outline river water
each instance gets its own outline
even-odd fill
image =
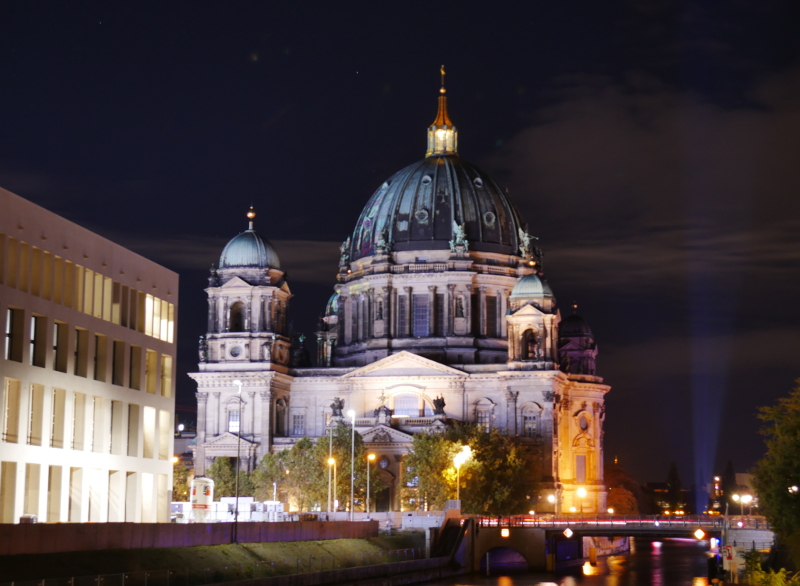
[[[537,574],[515,571],[511,568],[504,571],[493,569],[491,576],[469,575],[428,583],[445,586],[591,586],[708,586],[707,576],[708,542],[683,539],[666,539],[659,541],[636,539],[632,544],[631,553],[598,559],[596,568],[587,564],[554,574]]]

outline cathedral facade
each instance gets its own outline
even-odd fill
[[[198,383],[198,414],[195,474],[201,476],[217,456],[237,457],[241,469],[252,470],[263,455],[288,448],[301,437],[320,438],[342,419],[342,411],[355,411],[354,424],[376,461],[388,490],[379,500],[379,509],[398,510],[402,462],[414,433],[435,432],[452,420],[474,422],[487,430],[495,428],[517,437],[536,452],[543,491],[535,507],[538,512],[605,512],[606,491],[603,482],[603,448],[604,394],[610,390],[596,374],[597,347],[590,328],[576,313],[563,317],[542,269],[542,255],[508,195],[486,173],[458,156],[458,133],[448,116],[445,89],[441,87],[437,117],[428,130],[426,158],[395,173],[370,197],[351,235],[343,242],[335,287],[317,333],[317,365],[312,368],[301,346],[293,349],[286,323],[291,293],[273,246],[255,231],[251,209],[249,229],[231,239],[209,277],[207,334],[200,341],[199,372],[190,375]]]

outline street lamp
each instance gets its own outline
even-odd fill
[[[455,455],[454,460],[454,465],[457,471],[457,498],[460,502],[460,469],[463,464],[471,457],[471,448],[467,445],[462,447],[460,452]]]
[[[375,460],[375,454],[371,453],[367,457],[368,462],[367,463],[367,481],[366,504],[366,513],[369,514],[370,496],[370,463]]]
[[[587,492],[585,488],[580,486],[577,490],[577,495],[579,499],[580,512],[582,516],[583,500],[587,495]]]
[[[334,495],[333,497],[335,503],[336,499],[336,493],[335,495],[336,488],[335,484],[336,474],[335,472],[336,468],[336,463],[335,459],[331,457],[327,462],[329,466],[329,473],[328,502],[328,511],[330,514],[332,505],[331,500],[331,470],[333,470],[334,485],[333,489],[334,491]]]
[[[237,379],[233,381],[234,385],[238,386],[239,411],[238,416],[237,443],[237,452],[235,476],[235,511],[233,539],[233,543],[238,543],[238,518],[239,512],[238,508],[239,500],[239,480],[240,458],[241,435],[242,423],[242,401],[241,394],[243,385],[242,381]]]
[[[351,436],[351,466],[350,499],[350,521],[354,521],[354,476],[355,472],[354,467],[354,457],[355,435],[355,411],[351,409],[348,411],[348,415],[351,419],[351,427],[352,431]]]

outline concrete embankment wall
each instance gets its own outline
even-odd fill
[[[583,556],[588,559],[590,548],[596,548],[596,556],[603,556],[614,555],[622,553],[627,553],[630,549],[630,537],[617,537],[611,538],[603,536],[583,536]]]
[[[191,524],[143,523],[66,523],[62,524],[0,524],[0,555],[36,554],[117,549],[161,548],[220,545],[232,543],[233,523]],[[238,542],[243,543],[307,541],[351,538],[361,539],[378,536],[378,521],[367,521],[355,523],[310,521],[306,522],[238,523]]]
[[[457,569],[449,563],[449,557],[416,560],[371,566],[349,568],[304,574],[298,574],[268,578],[215,584],[214,586],[318,586],[330,584],[357,584],[361,586],[392,586],[404,584],[411,584],[434,580],[465,573],[467,569]]]

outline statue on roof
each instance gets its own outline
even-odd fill
[[[452,222],[452,233],[453,239],[449,241],[451,251],[455,253],[463,253],[468,251],[468,242],[466,238],[465,228],[464,224],[458,224],[454,219]]]

